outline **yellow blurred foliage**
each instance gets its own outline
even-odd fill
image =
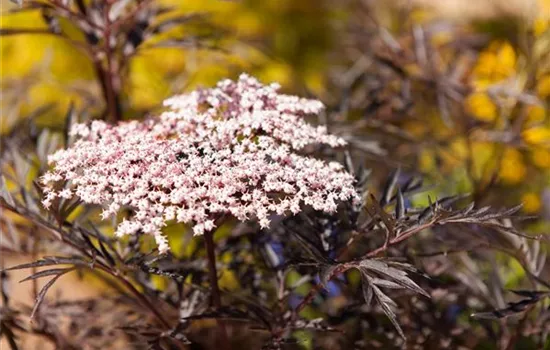
[[[162,291],[165,290],[168,285],[168,278],[164,276],[155,275],[151,275],[150,281],[153,286],[156,290]]]
[[[516,63],[517,60],[515,51],[511,44],[507,42],[495,41],[487,49],[480,54],[474,70],[475,77],[479,79],[485,79],[491,81],[496,81],[508,78],[515,73]]]
[[[541,97],[545,98],[550,97],[550,75],[545,75],[540,78],[538,82],[536,90],[537,90],[537,94]]]
[[[534,165],[540,168],[546,169],[550,168],[550,150],[545,149],[541,148],[534,148],[531,154],[532,162],[533,160]]]
[[[527,117],[529,122],[537,123],[545,120],[546,112],[545,108],[543,106],[537,105],[535,106],[529,106],[528,111]]]
[[[419,158],[419,166],[422,171],[426,173],[429,173],[435,170],[436,168],[435,156],[435,152],[431,150],[425,149],[420,153]]]
[[[545,145],[550,147],[550,127],[537,126],[523,131],[522,136],[524,140],[528,143],[532,145]]]
[[[518,150],[511,148],[507,148],[504,153],[502,158],[500,171],[499,175],[501,180],[505,183],[510,185],[519,183],[523,181],[526,173],[527,169],[524,163],[522,154]]]
[[[469,112],[478,119],[485,122],[492,122],[496,120],[497,116],[497,107],[491,99],[486,93],[482,92],[475,92],[468,97],[466,101],[466,107]]]
[[[538,37],[545,33],[550,27],[550,21],[546,18],[538,18],[534,20],[533,27],[534,34]]]
[[[219,284],[220,288],[226,290],[230,291],[237,290],[241,287],[239,282],[234,272],[228,269],[224,269],[221,273],[219,280]]]
[[[260,2],[204,1],[194,1],[156,0],[158,4],[171,7],[173,15],[160,15],[163,19],[170,16],[197,13],[206,14],[206,22],[228,32],[217,41],[224,51],[195,48],[158,48],[152,46],[164,39],[192,34],[195,27],[178,26],[145,42],[139,50],[124,65],[122,87],[123,107],[126,117],[135,118],[147,111],[159,106],[164,98],[198,86],[211,85],[222,78],[234,76],[243,71],[250,72],[265,81],[277,81],[286,87],[306,86],[309,91],[321,94],[325,88],[325,75],[319,73],[324,67],[323,53],[331,42],[326,30],[321,30],[332,17],[337,15],[337,9],[326,6],[320,6],[312,0],[307,0],[297,3],[289,0]],[[53,35],[22,34],[3,37],[0,45],[2,80],[2,91],[20,91],[10,99],[2,99],[1,133],[7,133],[16,122],[16,118],[27,115],[40,106],[51,103],[53,108],[41,118],[45,122],[60,123],[71,102],[79,109],[85,105],[92,107],[91,114],[102,111],[102,97],[92,62],[88,55],[65,40]],[[47,29],[47,25],[37,9],[13,14],[4,12],[0,18],[1,28]],[[63,18],[60,22],[63,31],[73,40],[83,42],[83,35]],[[269,45],[261,50],[246,42],[250,40],[263,41]],[[15,100],[17,108],[13,108]]]
[[[527,192],[522,195],[521,200],[523,204],[523,211],[529,214],[533,214],[538,213],[542,205],[541,202],[540,197],[537,193],[531,192]]]
[[[496,149],[497,147],[493,143],[487,142],[473,142],[472,145],[471,153],[475,155],[473,158],[472,170],[475,177],[478,180],[488,181],[491,173],[498,169],[498,164],[495,158]]]

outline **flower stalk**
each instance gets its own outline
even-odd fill
[[[207,255],[208,265],[208,269],[211,291],[211,305],[217,308],[221,308],[221,300],[220,291],[218,283],[216,262],[215,249],[215,244],[213,239],[214,233],[214,229],[204,233],[204,238]]]

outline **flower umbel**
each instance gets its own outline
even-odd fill
[[[311,126],[302,119],[304,115],[320,113],[324,107],[320,102],[277,93],[278,85],[264,86],[255,79],[243,74],[237,82],[226,80],[219,82],[216,88],[201,90],[168,99],[165,103],[170,109],[159,117],[140,122],[135,121],[120,123],[116,126],[97,121],[87,125],[77,124],[71,132],[81,137],[68,149],[58,151],[48,159],[55,167],[42,178],[46,188],[45,207],[49,207],[55,198],[76,195],[85,203],[103,205],[103,218],[115,215],[121,207],[131,208],[134,215],[118,224],[117,235],[133,234],[139,231],[154,234],[160,251],[168,251],[168,244],[160,230],[170,220],[192,224],[195,235],[215,229],[215,219],[227,213],[242,221],[254,219],[263,227],[269,227],[271,214],[298,213],[304,204],[325,212],[334,212],[339,201],[359,200],[353,185],[353,177],[336,162],[328,163],[295,152],[310,144],[326,144],[333,147],[346,144],[344,140],[327,133],[325,128]],[[67,181],[69,185],[65,190],[57,191],[55,184],[60,181]]]

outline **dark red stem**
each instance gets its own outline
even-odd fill
[[[208,267],[211,291],[211,305],[218,309],[221,307],[221,297],[220,290],[218,284],[217,272],[216,263],[215,246],[213,238],[214,234],[214,230],[204,233],[205,244],[207,252]],[[221,343],[217,344],[218,347],[224,350],[230,349],[230,345],[228,333],[225,325],[223,321],[217,321],[221,331]]]
[[[204,237],[207,254],[209,275],[211,291],[211,303],[214,307],[219,308],[221,307],[221,301],[220,292],[218,284],[217,271],[216,264],[215,247],[213,239],[214,231],[209,231],[204,234]]]

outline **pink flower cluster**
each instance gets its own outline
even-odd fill
[[[170,109],[157,118],[120,123],[115,126],[98,121],[76,125],[71,132],[80,138],[69,149],[61,150],[50,156],[49,161],[54,164],[53,170],[43,176],[46,192],[43,203],[46,208],[57,198],[70,198],[76,195],[84,202],[102,205],[104,218],[114,215],[123,207],[133,209],[133,215],[119,224],[116,235],[132,234],[140,231],[154,235],[161,252],[168,250],[168,243],[160,231],[168,220],[192,224],[195,235],[215,228],[216,219],[229,213],[241,221],[256,219],[263,228],[268,227],[270,214],[298,213],[303,203],[323,212],[335,212],[338,201],[359,200],[353,185],[353,177],[336,162],[328,163],[295,152],[308,145],[322,143],[335,147],[346,144],[343,140],[327,133],[323,127],[312,127],[303,120],[304,115],[320,113],[324,106],[318,101],[279,94],[277,85],[264,86],[255,79],[243,74],[237,82],[226,80],[219,82],[216,88],[200,90],[168,99],[164,103]],[[61,190],[58,184],[63,181],[68,183]]]

